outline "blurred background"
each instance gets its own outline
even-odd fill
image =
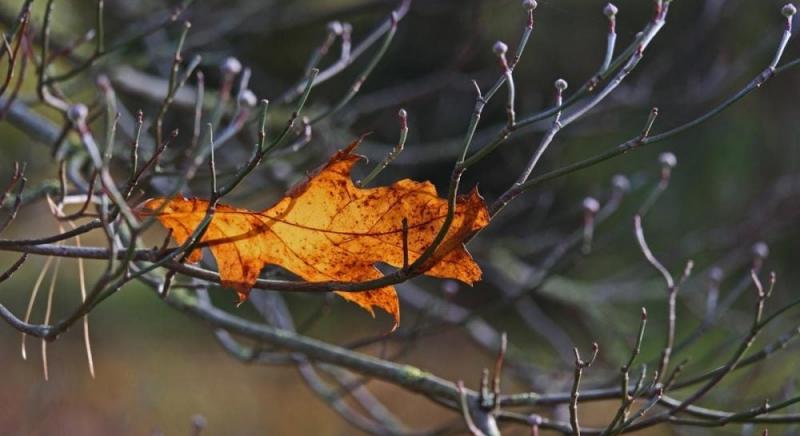
[[[717,366],[749,327],[754,290],[731,294],[748,275],[756,242],[768,243],[765,271],[775,270],[778,278],[772,309],[796,298],[800,275],[795,256],[800,240],[800,111],[800,71],[789,70],[708,122],[676,137],[543,184],[521,196],[469,245],[487,279],[473,288],[442,280],[420,279],[400,288],[404,325],[390,336],[391,320],[382,313],[375,318],[334,296],[292,295],[285,297],[298,323],[310,319],[306,334],[343,346],[386,335],[360,351],[388,356],[476,388],[481,368],[492,365],[494,352],[463,326],[444,328],[424,302],[427,295],[468,310],[495,307],[480,314],[497,331],[507,331],[515,361],[526,363],[507,376],[507,391],[566,391],[571,381],[571,347],[588,351],[593,340],[601,344],[598,364],[586,373],[585,387],[612,383],[631,347],[642,305],[651,314],[642,354],[644,362],[656,359],[663,343],[666,295],[663,282],[642,258],[633,235],[632,217],[659,181],[659,154],[670,150],[678,158],[668,188],[644,219],[648,243],[659,258],[677,276],[691,257],[696,270],[679,295],[678,339],[689,337],[701,324],[708,299],[708,271],[717,266],[724,272],[719,300],[731,302],[714,327],[675,358],[691,357],[685,372],[694,375]],[[39,340],[27,340],[28,360],[20,357],[20,333],[0,324],[0,367],[5,375],[0,397],[0,433],[25,435],[188,434],[201,415],[205,434],[353,434],[357,432],[308,389],[293,367],[247,365],[228,356],[217,344],[209,328],[169,308],[144,286],[128,285],[89,317],[97,378],[89,377],[80,329],[76,328],[48,347],[49,381],[43,379]],[[408,110],[409,136],[404,153],[376,180],[379,185],[405,177],[431,181],[444,191],[474,104],[473,78],[486,90],[500,74],[491,46],[500,39],[514,50],[527,18],[518,0],[414,0],[385,55],[349,105],[314,128],[309,143],[266,162],[250,180],[253,187],[228,199],[249,208],[266,208],[332,152],[364,132],[373,132],[360,150],[375,163],[398,141],[398,109]],[[534,175],[597,154],[638,134],[652,106],[660,109],[653,130],[658,133],[697,117],[738,91],[769,64],[783,28],[782,0],[674,0],[665,29],[657,36],[634,73],[600,106],[558,135]],[[309,55],[325,37],[330,21],[351,23],[354,43],[360,41],[398,5],[390,0],[227,1],[197,0],[184,15],[193,23],[184,47],[184,58],[199,54],[208,87],[219,86],[219,65],[230,55],[252,70],[250,89],[260,98],[275,99],[301,78]],[[606,2],[591,0],[539,0],[532,37],[516,70],[517,112],[521,117],[553,105],[553,81],[563,77],[574,90],[597,71],[605,50],[607,22],[601,11]],[[173,23],[103,60],[91,74],[70,83],[70,91],[90,103],[97,93],[94,74],[108,74],[125,109],[152,115],[158,106],[142,77],[165,80],[181,26]],[[632,187],[617,212],[597,227],[591,254],[575,254],[531,292],[529,314],[497,304],[508,288],[525,289],[537,266],[560,241],[583,226],[582,200],[590,195],[606,203],[615,174],[626,174]],[[702,404],[727,410],[744,409],[794,393],[799,355],[791,349],[739,373]],[[477,185],[490,203],[514,181],[548,124],[534,124],[465,174],[464,187]],[[11,177],[14,161],[27,162],[29,187],[44,186],[58,174],[48,146],[7,120],[0,121],[0,181]],[[374,380],[368,385],[390,410],[414,428],[424,429],[460,420],[458,416],[418,396]],[[122,38],[174,7],[169,1],[108,1],[105,6],[107,39]],[[94,26],[95,2],[56,2],[53,23],[54,39],[72,41]],[[0,300],[15,313],[23,313],[44,258],[34,258],[0,288]],[[2,238],[20,238],[58,232],[43,200],[25,207]],[[628,45],[651,17],[651,1],[617,0],[618,48]],[[339,99],[372,57],[368,55],[312,92],[309,113],[320,113]],[[75,260],[66,259],[58,277],[53,317],[66,313],[79,299]],[[503,87],[486,110],[474,144],[481,145],[506,122]],[[747,434],[761,427],[733,426],[720,429],[658,427],[646,434]],[[232,169],[246,160],[254,137],[245,129],[222,159]],[[790,312],[766,331],[753,348],[758,350],[798,324],[798,312]],[[606,423],[618,402],[598,402],[581,408],[585,425]],[[250,304],[234,309],[232,292],[213,288],[214,301],[241,314],[256,316]],[[191,109],[179,106],[167,119],[168,128],[191,129]],[[36,104],[32,78],[24,83],[19,98],[42,116],[58,119]],[[8,29],[24,1],[2,0],[0,27]],[[284,125],[290,109],[277,105],[269,120],[273,132]],[[41,27],[44,1],[33,3],[33,29]],[[792,37],[783,59],[790,61],[800,56],[800,47]],[[14,253],[0,252],[0,270],[17,259]],[[798,434],[800,426],[774,427],[773,434]],[[32,319],[42,319],[44,307],[41,293]],[[508,427],[508,434],[528,434],[526,428]],[[82,242],[101,245],[102,235]],[[322,65],[335,61],[337,47]],[[87,57],[91,47],[76,52]],[[372,167],[360,165],[361,176]]]

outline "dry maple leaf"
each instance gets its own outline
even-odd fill
[[[374,265],[379,262],[402,268],[404,260],[403,237],[403,219],[407,220],[407,251],[409,263],[413,263],[435,239],[447,213],[447,200],[439,197],[432,183],[403,179],[390,186],[365,189],[356,187],[350,176],[351,169],[362,157],[352,153],[360,139],[339,152],[268,210],[257,212],[219,204],[202,239],[203,245],[209,247],[216,260],[222,284],[236,290],[243,302],[266,264],[278,265],[308,281],[362,282],[379,278],[383,275]],[[430,258],[420,268],[428,276],[456,279],[471,284],[480,279],[481,271],[463,245],[464,238],[489,224],[487,207],[475,188],[469,194],[458,198],[454,218],[446,236]],[[170,199],[158,198],[146,201],[137,211],[142,215],[158,214],[157,218],[179,244],[183,244],[198,226],[205,214],[209,201],[195,198],[187,199],[181,196]],[[361,292],[336,292],[342,297],[359,305],[374,315],[373,307],[379,307],[395,317],[395,328],[399,322],[399,303],[393,286]],[[198,262],[201,255],[199,247],[189,255],[189,261]]]

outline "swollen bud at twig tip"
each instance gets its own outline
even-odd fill
[[[258,100],[255,94],[251,90],[247,89],[239,93],[239,103],[247,107],[255,107]]]
[[[527,10],[531,11],[537,8],[538,4],[536,0],[523,0],[522,3],[523,8]]]
[[[618,12],[618,7],[613,4],[609,2],[605,6],[603,9],[603,14],[609,18],[613,18]]]
[[[341,22],[337,21],[333,21],[329,23],[328,22],[327,28],[329,32],[334,34],[337,35],[341,35],[343,31],[343,27]]]
[[[769,248],[767,244],[762,241],[758,241],[760,242],[755,243],[752,249],[753,255],[757,258],[762,259],[766,259],[769,255]]]
[[[242,69],[242,65],[240,61],[234,57],[228,57],[222,62],[221,69],[224,75],[234,75],[239,73]]]
[[[74,123],[84,123],[88,114],[88,107],[83,104],[75,104],[70,106],[67,112],[67,117]]]
[[[201,430],[205,428],[207,425],[207,421],[205,417],[199,414],[195,415],[191,418],[191,424],[193,428],[197,430]]]
[[[565,91],[568,87],[568,83],[563,79],[560,78],[555,81],[554,85],[556,89],[560,92],[561,92]]]
[[[592,197],[587,197],[583,200],[582,204],[584,211],[593,215],[599,211],[600,205],[596,199]]]
[[[455,295],[458,291],[459,290],[459,286],[457,282],[453,280],[445,280],[442,285],[442,289],[445,294],[451,296]]]
[[[648,316],[648,315],[647,311],[645,307],[642,307],[641,310],[641,320],[647,320]]]
[[[617,190],[624,192],[628,192],[630,190],[631,186],[629,179],[625,175],[617,174],[612,177],[612,187]]]
[[[503,56],[507,53],[508,49],[507,45],[501,41],[497,41],[494,45],[493,48],[493,52],[498,56]]]
[[[797,8],[792,4],[791,3],[787,3],[782,7],[781,12],[784,17],[789,18],[793,17],[797,12]]]
[[[540,415],[532,414],[533,415],[529,415],[527,420],[529,425],[533,426],[537,426],[541,425],[543,421],[541,416]]]
[[[721,282],[724,276],[723,270],[719,267],[713,267],[709,272],[709,279],[713,281],[715,283],[717,283]]]
[[[670,168],[674,168],[677,164],[677,157],[673,153],[669,152],[665,152],[660,154],[658,159],[660,164],[665,167]]]
[[[103,74],[102,74],[97,77],[96,82],[97,86],[104,92],[108,92],[111,88],[111,82],[107,75]]]
[[[407,117],[407,112],[405,109],[401,108],[400,110],[399,108],[398,114],[399,118],[404,119],[408,118]]]

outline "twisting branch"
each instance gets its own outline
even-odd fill
[[[693,265],[693,261],[689,260],[680,281],[676,283],[669,271],[663,266],[653,254],[646,242],[644,235],[641,216],[637,214],[634,218],[634,225],[636,237],[640,248],[644,256],[653,268],[657,270],[662,276],[666,283],[668,298],[668,323],[665,343],[656,375],[656,380],[658,381],[663,379],[668,368],[675,340],[676,314],[676,308],[677,296],[680,285],[690,276]]]

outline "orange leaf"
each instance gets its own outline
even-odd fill
[[[439,197],[432,183],[403,179],[390,186],[362,189],[355,186],[350,177],[351,168],[362,158],[352,153],[359,140],[332,156],[329,162],[311,174],[306,181],[294,187],[274,206],[261,213],[219,204],[202,240],[210,249],[216,260],[223,285],[235,289],[241,301],[245,300],[265,264],[278,265],[309,281],[361,282],[383,277],[374,263],[382,262],[397,267],[403,267],[403,218],[408,222],[408,262],[413,263],[431,244],[442,225],[447,212],[447,200]],[[482,278],[480,269],[463,246],[464,238],[488,224],[489,216],[484,201],[475,189],[458,199],[453,222],[445,238],[431,257],[422,267],[426,275],[454,279],[470,284]],[[194,198],[186,199],[181,196],[170,199],[157,198],[146,201],[137,211],[144,216],[154,213],[167,201],[157,218],[163,226],[171,230],[178,244],[184,243],[204,217],[208,201]],[[393,286],[363,292],[336,292],[342,297],[357,304],[374,315],[373,307],[379,307],[395,317],[395,327],[399,322],[399,303]],[[200,259],[199,249],[195,249],[188,260],[195,262]]]

